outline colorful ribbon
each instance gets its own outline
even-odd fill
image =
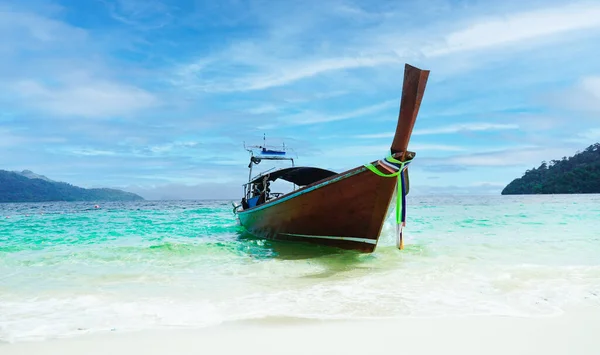
[[[390,155],[384,159],[378,161],[379,166],[390,173],[382,173],[377,167],[370,163],[365,165],[365,167],[377,175],[383,177],[398,177],[397,182],[396,211],[396,219],[398,238],[398,247],[403,250],[402,231],[401,227],[405,226],[406,214],[406,200],[405,171],[411,160],[408,160],[403,162],[396,159]]]

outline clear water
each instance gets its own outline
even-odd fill
[[[378,247],[372,255],[297,244],[275,243],[251,238],[243,233],[232,213],[230,201],[195,201],[108,203],[95,210],[89,203],[0,204],[0,341],[9,342],[70,336],[99,331],[124,331],[153,328],[201,327],[239,320],[281,318],[340,319],[474,315],[549,316],[576,307],[600,307],[600,195],[573,196],[409,197],[408,222],[405,232],[406,250],[400,251],[394,247],[393,215],[386,224]]]

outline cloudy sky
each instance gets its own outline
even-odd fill
[[[240,194],[240,186],[247,178],[248,155],[242,142],[261,143],[263,132],[271,144],[285,143],[295,149],[298,164],[319,166],[339,171],[386,156],[397,118],[405,62],[432,71],[409,149],[418,152],[410,172],[413,193],[498,193],[505,184],[542,161],[569,156],[600,139],[600,1],[531,1],[421,0],[395,1],[352,0],[252,1],[147,0],[0,0],[0,170],[27,170],[85,187],[119,187],[152,198],[235,198]]]

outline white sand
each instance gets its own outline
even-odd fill
[[[556,317],[534,318],[500,317],[484,316],[480,317],[412,319],[365,321],[291,321],[279,320],[229,324],[211,328],[192,330],[159,330],[135,332],[112,332],[108,334],[85,335],[76,338],[26,343],[0,344],[0,355],[28,354],[65,355],[100,354],[106,355],[133,354],[356,354],[497,354],[507,355],[528,354],[545,354],[600,355],[600,311],[596,309],[591,312],[574,312]]]

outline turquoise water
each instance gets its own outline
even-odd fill
[[[405,231],[406,250],[400,251],[394,247],[393,215],[385,225],[382,238],[375,254],[362,254],[296,244],[276,243],[255,239],[244,234],[232,213],[230,201],[195,201],[107,203],[96,209],[89,203],[0,204],[0,341],[9,342],[72,336],[100,331],[125,331],[154,328],[202,327],[241,320],[279,318],[342,319],[470,315],[549,316],[580,307],[600,307],[600,195],[579,195],[569,196],[409,197],[408,222]]]

